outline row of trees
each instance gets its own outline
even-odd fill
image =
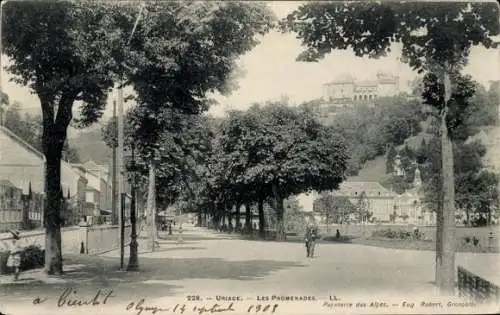
[[[138,9],[124,5],[106,6],[96,3],[50,2],[10,2],[4,7],[3,32],[3,50],[13,62],[9,69],[19,83],[29,86],[40,98],[43,115],[43,150],[47,159],[46,260],[48,273],[62,273],[62,260],[60,248],[60,203],[57,197],[60,184],[60,159],[74,103],[81,101],[79,123],[86,126],[100,117],[108,93],[116,80],[123,80],[134,87],[138,120],[130,125],[142,141],[135,138],[139,154],[149,161],[162,142],[175,144],[177,140],[164,131],[180,113],[198,114],[210,105],[205,93],[216,90],[224,92],[229,89],[236,58],[258,44],[255,35],[266,33],[273,24],[272,14],[262,5],[257,3],[167,2],[148,3],[145,10],[148,16],[137,28],[137,36],[129,37]],[[437,284],[446,291],[453,290],[454,258],[451,221],[454,217],[453,155],[452,144],[460,135],[461,115],[466,109],[463,99],[450,92],[456,89],[456,76],[466,63],[471,47],[480,44],[488,48],[494,44],[490,36],[498,34],[498,7],[492,3],[438,3],[429,8],[427,4],[402,2],[356,3],[325,2],[302,5],[281,22],[282,31],[295,33],[306,49],[298,58],[303,61],[317,61],[335,49],[351,49],[355,55],[376,58],[385,55],[393,42],[401,42],[403,59],[414,69],[429,74],[423,85],[432,96],[425,100],[439,112],[443,181],[441,185],[437,254]],[[244,115],[237,113],[229,118],[238,122],[235,126],[229,123],[223,124],[220,141],[214,141],[215,155],[222,150],[225,156],[196,169],[200,172],[221,173],[228,176],[208,176],[208,185],[199,185],[201,194],[223,204],[263,198],[261,192],[271,192],[279,218],[283,212],[283,199],[288,195],[311,189],[332,189],[342,180],[347,155],[341,142],[304,113],[298,114],[282,106],[267,106],[261,110],[255,109]],[[310,166],[303,162],[310,157],[324,162]],[[279,227],[278,238],[283,238],[283,231]],[[224,137],[234,133],[238,137]]]
[[[184,113],[197,114],[206,109],[209,103],[205,94],[215,91],[226,92],[231,90],[232,76],[237,58],[258,44],[258,36],[266,33],[273,24],[274,16],[263,4],[231,2],[147,2],[144,7],[144,17],[135,28],[135,37],[130,37],[140,9],[133,2],[109,4],[93,1],[65,2],[30,2],[9,2],[3,7],[2,32],[2,52],[12,61],[6,69],[13,75],[14,81],[30,88],[39,98],[42,111],[42,150],[46,158],[46,189],[47,201],[45,210],[46,238],[46,271],[50,274],[62,274],[61,240],[60,164],[68,127],[72,119],[80,126],[87,126],[101,118],[108,95],[117,82],[134,87],[139,121],[131,127],[135,130],[144,130],[145,139],[137,149],[147,160],[158,146],[160,133],[174,108]],[[80,111],[73,119],[75,103]]]
[[[231,111],[227,118],[217,121],[204,116],[182,115],[174,111],[159,136],[159,161],[156,175],[159,206],[166,207],[182,200],[188,211],[198,211],[201,218],[209,215],[215,228],[220,227],[228,216],[236,219],[236,231],[252,231],[251,208],[257,208],[259,213],[259,230],[263,234],[266,228],[264,213],[265,204],[271,204],[276,220],[276,239],[283,240],[286,236],[284,217],[286,209],[285,200],[300,193],[335,189],[344,178],[348,158],[343,138],[317,121],[311,111],[301,107],[293,107],[278,103],[270,103],[263,105],[255,105],[247,111]],[[142,147],[145,136],[142,130],[127,128],[129,142]],[[104,140],[110,145],[115,145],[115,123],[111,120],[103,129]],[[143,180],[147,179],[147,160],[139,153],[139,165],[144,166],[138,170]],[[138,106],[129,112],[127,125],[131,127],[137,119]],[[245,205],[245,226],[240,226],[240,209]]]

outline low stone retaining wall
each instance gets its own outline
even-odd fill
[[[104,226],[74,227],[61,228],[62,250],[62,254],[80,254],[83,243],[84,252],[89,254],[94,255],[113,250],[119,248],[119,226],[103,225]],[[40,246],[41,250],[45,248],[45,230],[35,230],[33,231],[22,231],[20,243],[23,248],[32,245]],[[0,251],[7,251],[11,237],[10,233],[2,233],[0,236]],[[126,226],[124,235],[125,237],[125,246],[130,242],[131,226]]]

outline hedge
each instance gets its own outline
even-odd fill
[[[40,249],[40,247],[33,245],[31,245],[25,248],[24,248],[21,254],[21,261],[20,270],[23,271],[44,267],[45,255],[45,250]],[[9,251],[0,252],[0,274],[10,274],[14,273],[14,268],[8,267],[7,262],[9,255]]]

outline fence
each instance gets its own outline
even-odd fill
[[[479,303],[498,302],[500,301],[500,291],[499,287],[491,282],[484,279],[476,275],[471,272],[460,266],[458,268],[458,292],[459,296]]]
[[[0,230],[17,229],[18,229],[22,227],[22,213],[21,209],[0,209]]]
[[[119,248],[119,230],[117,226],[85,226],[81,227],[69,227],[61,229],[62,254],[79,254],[82,248],[82,242],[86,253],[93,255],[101,253]],[[22,232],[20,242],[23,247],[31,245],[36,245],[43,249],[45,248],[45,231],[41,230],[30,231]],[[6,250],[11,239],[10,233],[0,234],[0,251]],[[125,226],[125,244],[129,244],[131,231],[130,226]]]

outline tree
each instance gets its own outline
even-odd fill
[[[207,92],[229,93],[237,87],[234,75],[238,69],[236,61],[239,56],[250,50],[259,43],[258,36],[266,34],[272,26],[275,18],[271,11],[262,3],[223,2],[153,2],[147,4],[143,21],[138,27],[126,53],[129,71],[127,83],[132,85],[136,94],[134,98],[141,113],[136,127],[142,136],[138,141],[141,147],[140,151],[155,149],[155,144],[170,115],[169,108],[175,108],[189,114],[200,114],[214,102],[207,98]],[[123,19],[127,18],[128,12],[122,11]]]
[[[14,62],[8,69],[15,77],[16,82],[29,86],[40,97],[43,116],[43,145],[46,162],[47,201],[46,208],[46,269],[49,274],[62,273],[62,259],[60,245],[60,162],[68,125],[72,119],[73,104],[81,101],[80,114],[76,122],[85,127],[101,117],[107,95],[117,79],[122,79],[124,84],[132,83],[137,96],[136,101],[144,110],[143,118],[156,117],[163,112],[158,109],[170,106],[197,113],[207,105],[205,94],[209,91],[221,90],[227,91],[236,58],[258,44],[256,35],[265,34],[271,26],[273,17],[263,4],[154,2],[146,4],[147,16],[137,29],[137,35],[129,42],[129,36],[138,13],[137,7],[122,4],[108,5],[89,1],[44,3],[38,2],[12,2],[5,6],[3,46],[4,52]],[[160,129],[155,119],[144,119],[142,126],[151,133],[143,139],[147,144],[158,140],[158,133],[152,132]]]
[[[136,28],[136,35],[130,42],[130,49],[124,51],[127,63],[126,84],[131,84],[134,88],[139,118],[133,126],[141,138],[137,138],[138,153],[150,162],[152,168],[152,162],[158,150],[163,128],[168,125],[172,108],[187,114],[201,115],[213,102],[206,96],[211,92],[230,93],[236,86],[235,81],[238,68],[236,61],[239,56],[249,51],[259,43],[258,36],[266,34],[273,25],[275,17],[265,4],[259,3],[227,2],[151,2],[146,5],[144,21]],[[129,13],[123,10],[121,18],[127,22]],[[150,200],[156,199],[152,195]]]
[[[394,172],[394,168],[395,158],[397,155],[397,153],[394,147],[394,146],[391,145],[387,154],[386,159],[386,172],[387,174],[391,174]]]
[[[291,196],[314,190],[320,191],[336,189],[344,177],[347,161],[346,148],[342,138],[335,135],[332,130],[319,124],[312,113],[306,110],[295,109],[284,105],[272,103],[262,107],[254,107],[251,113],[260,128],[253,128],[242,134],[235,130],[233,139],[250,139],[250,141],[240,143],[246,156],[248,165],[242,179],[253,187],[259,187],[259,191],[265,192],[274,199],[274,207],[276,212],[277,228],[277,240],[284,240],[286,232],[283,220],[285,211],[284,200]]]
[[[337,196],[333,194],[324,194],[319,198],[314,201],[313,207],[313,211],[322,214],[325,218],[327,224],[335,223],[340,224],[344,223],[348,219],[351,214],[356,212],[356,208],[354,204],[350,201],[348,197],[342,196]]]
[[[306,48],[297,59],[304,61],[316,61],[335,49],[352,49],[356,56],[368,56],[374,59],[387,54],[392,43],[397,42],[402,44],[402,59],[417,71],[439,73],[442,89],[433,91],[440,96],[439,108],[441,125],[443,190],[443,211],[438,213],[438,235],[436,259],[436,282],[444,294],[453,293],[455,268],[454,263],[454,197],[452,136],[447,135],[459,126],[454,123],[462,110],[460,103],[447,107],[451,95],[449,74],[458,71],[466,64],[471,47],[482,44],[486,49],[495,46],[491,37],[499,34],[498,6],[494,3],[437,3],[430,7],[425,3],[408,2],[332,3],[311,3],[303,5],[282,21],[283,30],[295,32]],[[362,19],[366,23],[357,23],[358,19]]]
[[[72,119],[73,106],[74,102],[81,102],[79,122],[83,125],[88,125],[99,118],[105,105],[107,93],[113,86],[113,73],[115,66],[112,61],[113,47],[119,46],[121,33],[114,26],[104,7],[90,3],[60,2],[10,2],[4,6],[3,33],[3,51],[13,62],[7,69],[14,77],[14,81],[30,88],[40,98],[43,121],[42,147],[46,160],[46,191],[47,201],[44,213],[46,226],[45,269],[48,274],[62,274],[61,236],[60,231],[61,222],[60,173],[60,163],[67,134],[67,128]]]

